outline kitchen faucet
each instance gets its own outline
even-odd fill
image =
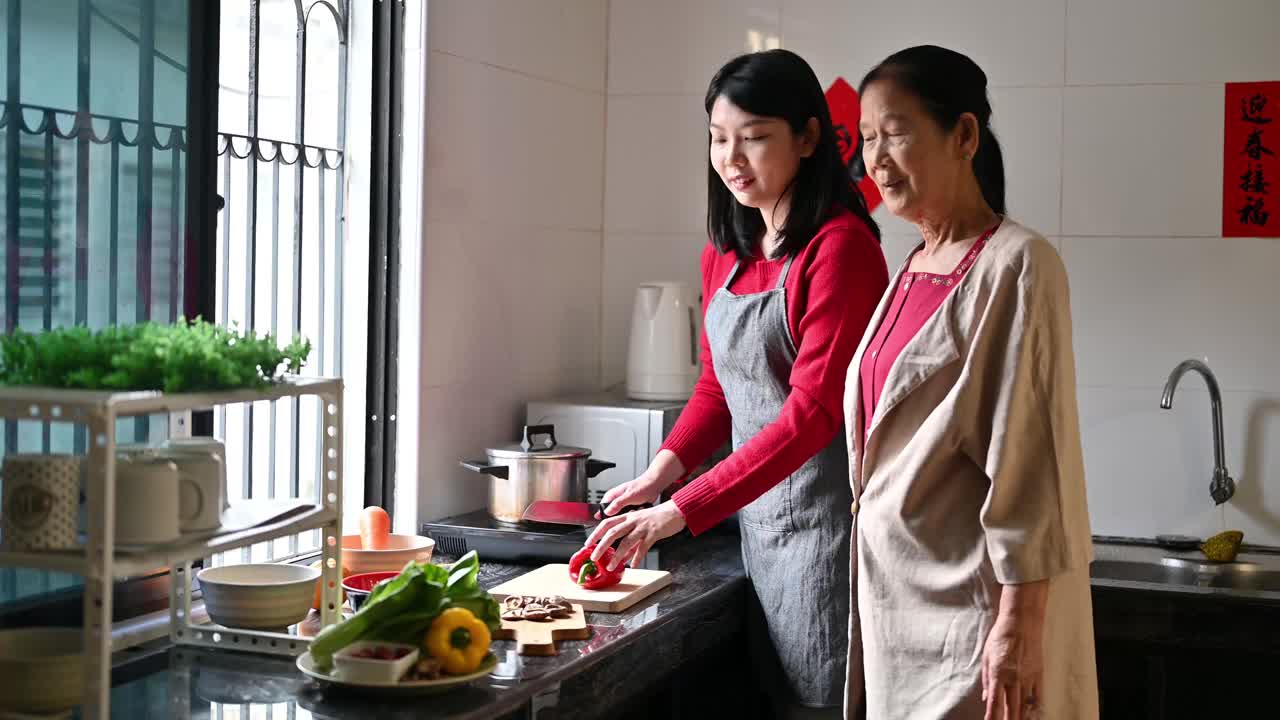
[[[1195,370],[1203,376],[1209,391],[1212,413],[1215,462],[1213,477],[1210,486],[1210,494],[1216,505],[1222,505],[1234,495],[1235,485],[1225,466],[1222,421],[1222,407],[1220,390],[1215,377],[1210,369],[1203,362],[1193,359],[1188,359],[1177,365],[1171,373],[1164,387],[1160,404],[1162,409],[1171,409],[1174,392],[1182,376],[1189,370]]]

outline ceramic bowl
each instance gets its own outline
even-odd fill
[[[347,596],[350,600],[353,612],[358,612],[374,587],[379,583],[390,578],[397,577],[400,573],[396,571],[382,571],[352,575],[344,579],[342,584]]]
[[[435,544],[431,538],[415,535],[393,534],[389,536],[388,547],[382,550],[363,550],[360,535],[345,535],[342,541],[342,566],[352,574],[357,574],[381,571],[401,571],[409,561],[430,562]]]
[[[84,685],[83,632],[77,628],[37,627],[0,630],[0,710],[29,713],[55,713],[65,711],[80,704]]]
[[[320,576],[320,569],[300,565],[263,563],[223,566],[201,570],[197,575],[208,615],[216,623],[227,627],[248,629],[281,630],[306,618],[311,607],[316,581]]]
[[[336,672],[345,681],[360,683],[396,683],[419,658],[419,650],[415,646],[397,643],[360,641],[347,646],[334,654],[333,660]]]

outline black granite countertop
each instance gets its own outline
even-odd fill
[[[318,718],[444,718],[462,720],[506,717],[526,710],[549,697],[557,706],[557,718],[595,717],[602,706],[626,702],[640,688],[674,672],[686,660],[739,631],[745,621],[745,578],[736,533],[715,532],[696,538],[676,538],[659,551],[659,568],[673,572],[673,585],[621,613],[587,613],[587,620],[594,632],[588,640],[560,642],[556,657],[518,656],[514,641],[495,641],[492,648],[500,663],[487,678],[448,692],[427,697],[389,698],[321,686],[298,672],[292,659],[189,647],[162,646],[117,669],[112,697],[113,718],[159,717],[190,718],[223,717],[219,707],[240,707],[240,717],[257,716],[245,706],[295,706]],[[532,567],[482,561],[481,585],[488,588],[529,571]]]

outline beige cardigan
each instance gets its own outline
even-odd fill
[[[1068,285],[1064,266],[1053,245],[1034,232],[1006,218],[961,281],[893,364],[863,447],[859,367],[906,267],[901,267],[877,309],[847,375],[845,406],[855,517],[852,560],[853,585],[846,706],[855,708],[865,690],[868,720],[895,718],[982,718],[980,659],[1003,584],[1051,579],[1045,633],[1045,668],[1041,717],[1068,720],[1095,718],[1098,710],[1088,565],[1092,556],[1077,408]]]

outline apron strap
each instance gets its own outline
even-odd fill
[[[739,258],[735,263],[722,286],[722,289],[728,291],[731,285],[736,278],[741,266],[741,261]]]
[[[783,289],[787,280],[790,268],[795,257],[793,254],[787,258],[780,274],[776,289]]]

